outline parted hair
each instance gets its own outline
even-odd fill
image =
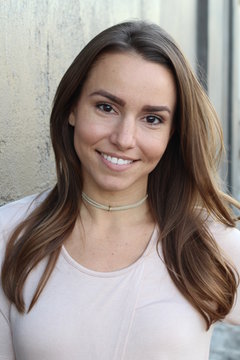
[[[219,250],[217,245],[209,230],[207,216],[231,227],[235,226],[235,219],[231,209],[232,205],[239,207],[238,202],[222,191],[218,175],[218,169],[223,149],[222,130],[216,114],[207,96],[192,71],[190,66],[175,41],[161,28],[157,25],[141,21],[129,21],[112,26],[99,34],[86,45],[73,62],[61,80],[55,96],[50,121],[50,129],[56,164],[57,182],[41,203],[16,227],[8,242],[2,269],[2,283],[5,294],[16,306],[19,312],[30,311],[38,299],[56,264],[63,242],[71,233],[79,213],[83,183],[80,159],[76,154],[73,143],[73,129],[68,123],[69,116],[81,95],[81,91],[90,71],[101,55],[111,52],[134,52],[146,60],[163,65],[169,69],[174,76],[177,93],[177,103],[174,119],[174,132],[163,156],[156,167],[149,175],[148,187],[149,201],[152,214],[161,231],[157,246],[161,245],[165,264],[172,279],[179,290],[205,319],[207,328],[213,323],[224,318],[229,312],[233,304],[238,283],[238,276],[235,270]],[[23,286],[29,274],[43,258],[47,258],[47,265],[38,284],[30,306],[26,310],[23,295]]]

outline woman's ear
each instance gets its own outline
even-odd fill
[[[74,127],[75,125],[75,116],[74,111],[72,111],[69,116],[68,121],[70,125]]]

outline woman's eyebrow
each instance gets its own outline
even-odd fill
[[[171,113],[171,111],[169,107],[167,106],[162,105],[158,106],[145,105],[143,108],[143,111],[148,112],[160,112],[165,111],[169,113],[170,115]]]
[[[116,103],[121,106],[123,106],[127,103],[124,100],[112,94],[105,90],[100,89],[100,90],[95,91],[88,96],[93,96],[98,95],[102,96]],[[160,112],[165,111],[171,114],[171,111],[169,107],[167,106],[162,105],[158,106],[146,105],[141,109],[145,112]]]
[[[95,91],[88,96],[100,95],[107,98],[112,101],[116,103],[121,106],[124,106],[126,104],[125,101],[118,97],[104,90],[99,90]]]

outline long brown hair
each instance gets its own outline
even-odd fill
[[[2,269],[2,283],[5,294],[20,312],[24,312],[23,286],[29,273],[44,258],[48,258],[48,263],[36,290],[28,311],[34,306],[52,271],[58,258],[63,242],[71,232],[79,213],[79,207],[81,202],[82,182],[81,164],[75,152],[73,144],[73,129],[68,122],[69,115],[80,96],[82,87],[90,70],[101,54],[111,51],[120,52],[134,51],[145,59],[165,66],[171,70],[175,78],[177,93],[177,105],[175,117],[175,131],[161,160],[149,176],[148,189],[150,207],[153,215],[161,231],[161,243],[165,264],[173,281],[181,292],[202,315],[205,319],[208,327],[214,322],[223,318],[232,308],[238,280],[234,270],[220,252],[205,223],[207,213],[222,223],[232,227],[236,224],[228,205],[239,206],[237,202],[221,191],[217,178],[217,169],[223,147],[221,128],[215,112],[202,88],[193,74],[188,63],[172,38],[158,26],[140,21],[132,21],[119,24],[107,29],[95,37],[78,55],[63,77],[56,92],[50,121],[51,137],[56,161],[57,183],[42,203],[17,227],[9,240]]]

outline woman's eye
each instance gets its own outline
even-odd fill
[[[99,109],[104,112],[110,113],[115,111],[114,110],[112,106],[108,104],[102,103],[104,104],[98,104],[97,107]]]
[[[154,115],[149,115],[147,116],[146,117],[146,121],[148,124],[155,125],[162,123],[162,119],[161,118]]]

